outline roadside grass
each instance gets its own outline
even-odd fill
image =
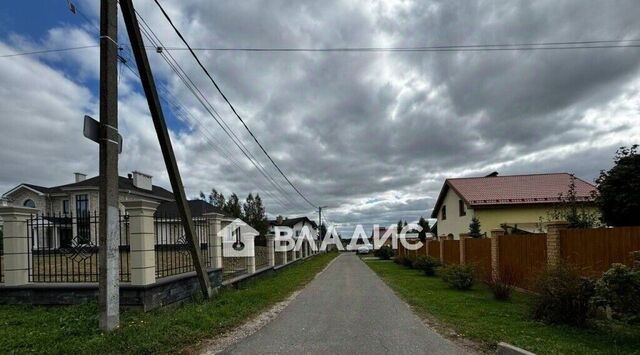
[[[582,329],[566,326],[552,326],[531,320],[528,315],[530,295],[514,291],[513,299],[509,301],[496,301],[487,287],[477,282],[471,291],[459,291],[451,289],[438,277],[426,277],[422,272],[405,268],[390,261],[381,262],[365,260],[367,264],[376,273],[423,317],[438,320],[461,335],[481,343],[486,350],[494,349],[498,342],[503,341],[539,354],[640,354],[640,326],[597,321],[588,328]]]
[[[210,301],[192,300],[174,308],[163,309],[146,313],[136,310],[123,311],[121,315],[121,328],[112,333],[106,334],[98,330],[97,304],[58,307],[0,306],[0,353],[45,353],[49,354],[104,353],[123,354],[175,353],[240,324],[252,316],[287,298],[291,293],[305,285],[335,257],[335,252],[317,256],[269,275],[262,276],[248,282],[239,289],[225,288]]]

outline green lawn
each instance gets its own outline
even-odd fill
[[[225,289],[210,301],[195,301],[186,303],[178,307],[146,313],[139,311],[124,311],[121,318],[121,329],[109,334],[104,334],[98,330],[97,308],[95,304],[61,307],[0,306],[0,353],[129,353],[173,353],[242,323],[243,321],[287,297],[293,292],[306,284],[334,258],[336,253],[322,254],[282,270],[272,275],[259,277],[245,285],[240,289]]]
[[[493,300],[491,292],[483,285],[478,284],[470,291],[458,291],[450,289],[440,278],[424,276],[421,272],[405,268],[390,261],[364,260],[370,267],[423,317],[437,319],[463,336],[482,343],[485,348],[491,349],[501,340],[539,354],[619,354],[640,353],[640,326],[632,326],[608,323],[595,325],[588,329],[579,329],[566,326],[552,326],[533,321],[528,318],[528,295],[516,292],[512,301],[502,302]]]

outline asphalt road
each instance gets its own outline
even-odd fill
[[[277,318],[255,333],[227,349],[224,353],[233,354],[432,354],[459,354],[465,351],[423,324],[404,302],[397,297],[387,285],[356,256],[352,254],[342,254],[322,273],[307,286],[283,311]]]

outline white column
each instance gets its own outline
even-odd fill
[[[266,237],[267,243],[266,241],[267,254],[268,266],[270,267],[274,267],[275,265],[275,250],[274,235],[267,235]]]
[[[31,216],[37,214],[38,210],[33,208],[19,207],[10,207],[0,207],[0,216],[3,220],[4,225],[3,229],[4,271],[4,284],[8,286],[15,286],[27,284],[29,279],[28,275],[29,269],[29,256],[31,252],[31,248],[29,244],[27,221]]]
[[[210,263],[212,268],[223,268],[222,251],[222,236],[217,235],[221,229],[221,219],[224,215],[217,213],[206,213],[202,215],[207,219],[209,224],[208,237],[208,243]]]
[[[155,283],[156,279],[155,248],[155,237],[154,214],[159,204],[156,202],[140,200],[134,201],[122,201],[129,218],[130,242],[130,261],[131,285],[147,285]]]

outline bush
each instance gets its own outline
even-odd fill
[[[474,270],[473,266],[469,265],[451,265],[444,268],[442,277],[443,281],[450,285],[452,287],[459,290],[467,290],[471,288],[473,284],[474,280]]]
[[[514,274],[511,270],[507,269],[508,270],[502,270],[499,275],[495,276],[491,274],[485,279],[485,283],[492,292],[494,297],[494,299],[502,301],[509,300],[511,296],[515,283],[516,278]]]
[[[393,250],[391,247],[385,245],[378,249],[374,251],[374,256],[375,256],[383,260],[389,260],[394,255]]]
[[[536,294],[532,297],[531,310],[531,314],[534,319],[547,323],[556,324],[565,324],[577,326],[583,326],[586,322],[591,313],[590,300],[594,293],[594,284],[591,280],[580,277],[575,270],[565,265],[561,265],[554,268],[546,270],[538,279],[536,285]]]
[[[438,259],[436,259],[430,256],[421,256],[415,259],[413,263],[413,268],[418,270],[422,270],[427,276],[434,276],[436,269],[441,265]]]
[[[401,265],[402,265],[402,261],[403,257],[399,255],[395,255],[392,259],[394,263]]]
[[[592,302],[595,306],[604,307],[609,307],[612,312],[612,316],[618,319],[629,321],[640,321],[640,268],[630,268],[622,264],[614,264],[597,282],[595,286],[595,295]]]
[[[412,268],[414,259],[408,256],[403,256],[402,261],[402,265],[404,265],[406,267]]]

